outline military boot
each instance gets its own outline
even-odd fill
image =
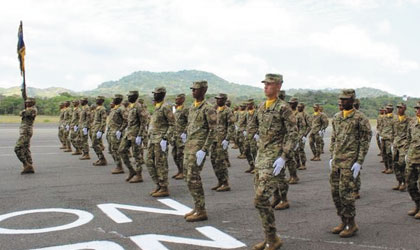
[[[346,222],[347,222],[345,227],[344,230],[339,233],[339,236],[343,238],[346,238],[354,236],[354,235],[358,230],[358,228],[355,222],[355,218],[353,217],[349,217],[351,218],[346,218]]]
[[[153,196],[151,197],[165,197],[169,196],[169,191],[167,186],[161,186],[159,190],[151,195]]]
[[[62,152],[72,152],[72,149],[68,147]]]
[[[25,165],[24,163],[24,168],[21,173],[22,175],[25,174],[31,174],[35,173],[32,164],[26,163]]]
[[[123,174],[124,172],[122,165],[123,164],[118,164],[114,170],[113,169],[111,173],[114,174]]]
[[[399,189],[401,185],[401,183],[398,183],[397,185],[392,188],[392,190],[399,190]]]
[[[105,158],[102,158],[98,160],[98,161],[92,164],[95,166],[106,166],[107,164],[107,162]]]
[[[392,174],[393,172],[393,170],[391,169],[389,169],[384,173],[388,174]]]
[[[217,185],[211,188],[211,190],[217,190],[221,185],[222,187],[222,183],[219,181]]]
[[[158,192],[161,188],[160,184],[159,186],[158,184],[157,186],[153,191],[149,193],[152,197],[153,195],[153,194]]]
[[[314,158],[313,161],[321,161],[320,156],[318,156]]]
[[[249,170],[248,168],[245,172],[246,173],[250,173],[255,169],[255,165],[254,164],[250,164]]]
[[[289,202],[287,200],[283,201],[284,200],[280,201],[281,202],[277,204],[274,208],[276,210],[284,210],[290,208]]]
[[[188,222],[192,222],[203,221],[208,219],[207,214],[205,209],[196,209],[196,211],[195,213],[191,215],[186,217],[186,221]]]
[[[416,207],[412,209],[409,211],[408,210],[408,215],[411,216],[415,216],[420,210],[420,202],[416,202]]]
[[[238,156],[238,159],[246,159],[246,155],[242,154]]]
[[[299,170],[306,170],[307,169],[305,165],[301,165],[298,169]]]
[[[333,234],[338,234],[345,229],[346,223],[345,218],[343,217],[341,217],[342,223],[339,225],[333,228],[331,231]]]
[[[258,243],[253,246],[252,250],[264,250],[266,244],[266,240],[263,241]]]
[[[66,149],[67,148],[63,143],[62,146],[58,149]]]
[[[70,155],[82,155],[82,153],[79,149],[75,149],[77,150]]]
[[[275,250],[280,249],[283,243],[282,240],[278,237],[276,233],[269,233],[271,234],[267,234],[267,238],[264,250]]]
[[[79,160],[90,160],[91,159],[89,154],[83,154],[82,157],[79,158]]]
[[[180,180],[184,179],[184,174],[183,173],[179,173],[175,178],[176,180]]]
[[[217,192],[223,192],[230,191],[231,189],[227,181],[225,181],[221,186],[216,189]]]
[[[143,174],[139,171],[137,171],[135,176],[129,180],[129,183],[138,183],[143,182],[142,175]]]
[[[414,215],[415,220],[416,219],[420,219],[420,210],[418,213]]]
[[[291,177],[289,180],[289,184],[298,184],[299,179],[296,175],[296,177]]]
[[[126,179],[127,183],[128,182],[136,175],[136,172],[131,168],[129,168],[129,174],[127,178]]]
[[[184,215],[184,219],[185,219],[189,216],[193,215],[196,211],[196,208],[194,208],[194,209]]]
[[[408,186],[404,183],[402,183],[399,188],[400,193],[401,192],[405,192],[407,187]]]
[[[279,195],[277,190],[276,190],[273,195],[273,199],[271,203],[271,207],[274,208],[281,202],[281,198],[280,195]]]

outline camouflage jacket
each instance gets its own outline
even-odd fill
[[[175,137],[178,136],[178,137],[183,133],[187,133],[188,114],[188,112],[189,110],[183,106],[176,108],[175,115],[175,124],[173,136]]]
[[[83,105],[85,106],[81,106],[80,111],[79,127],[82,128],[90,128],[90,107],[87,105]]]
[[[316,134],[320,132],[319,131],[323,129],[324,125],[323,124],[323,119],[321,113],[320,113],[316,115],[314,114],[312,115],[311,124],[311,132],[312,134]]]
[[[311,129],[311,123],[309,115],[305,112],[304,111],[300,112],[297,112],[296,115],[297,126],[298,132],[298,136],[300,139],[307,136]]]
[[[393,123],[393,133],[394,131],[393,138],[393,145],[397,148],[403,150],[405,153],[408,148],[407,134],[409,126],[412,120],[408,117],[404,117],[406,118],[402,121],[399,121],[399,119],[397,115]]]
[[[60,109],[59,122],[59,127],[63,127],[64,123],[64,115],[65,111],[64,113],[65,109],[63,108]]]
[[[161,106],[155,108],[150,120],[148,132],[150,143],[159,143],[162,139],[167,140],[172,138],[173,129],[175,122],[175,117],[172,111],[171,106],[164,102]]]
[[[73,128],[74,126],[78,126],[79,125],[80,113],[80,108],[78,107],[74,107],[72,111],[72,117],[70,122],[70,126]]]
[[[127,119],[125,109],[125,107],[121,105],[116,105],[111,111],[109,116],[108,125],[108,131],[116,132],[117,131],[123,132],[123,131],[127,126]]]
[[[128,140],[132,140],[136,138],[138,136],[142,137],[143,139],[147,136],[146,127],[148,119],[148,114],[146,109],[140,104],[136,102],[137,103],[131,103],[128,107],[127,127],[125,136],[126,136]]]
[[[347,162],[346,167],[351,168],[354,163],[356,162],[362,165],[369,148],[372,133],[371,132],[371,127],[367,118],[363,113],[357,110],[355,110],[345,118],[343,116],[343,112],[341,111],[336,114],[333,119],[332,124],[331,144],[330,149],[333,158],[335,162]]]
[[[22,111],[20,113],[21,118],[20,133],[23,133],[32,132],[33,128],[34,121],[36,117],[37,113],[37,108],[33,106],[34,107],[26,108]]]
[[[322,126],[321,130],[322,128],[322,130],[326,130],[327,126],[328,128],[329,122],[328,117],[325,113],[321,112]]]
[[[258,146],[258,154],[264,152],[265,156],[269,151],[271,158],[275,159],[281,156],[283,159],[287,159],[291,157],[291,151],[295,148],[298,138],[296,119],[289,105],[284,100],[277,99],[269,108],[265,109],[265,101],[260,105],[257,111],[258,126],[258,132],[260,139]],[[273,166],[266,166],[271,168]]]
[[[420,123],[418,117],[414,117],[415,120],[411,122],[408,130],[408,134],[407,138],[409,146],[407,153],[408,163],[408,165],[413,164],[420,164]]]
[[[378,134],[380,134],[382,129],[382,125],[383,115],[378,115],[377,120],[376,129]]]
[[[224,140],[230,141],[233,137],[234,131],[234,119],[232,111],[229,107],[225,106],[224,110],[220,111],[216,110],[216,117],[217,115],[216,124],[217,122],[216,129],[216,135],[215,142],[220,143]]]
[[[258,118],[257,109],[254,109],[253,113],[251,114],[248,110],[246,116],[246,120],[247,124],[246,125],[247,137],[250,141],[251,138],[252,140],[254,136],[258,131]]]
[[[382,124],[381,133],[382,139],[387,140],[393,141],[394,129],[393,122],[394,124],[394,116],[390,117],[389,117],[386,115],[385,115],[382,120]]]
[[[68,107],[64,109],[64,118],[63,122],[65,126],[68,125],[70,125],[72,116],[72,109],[69,107]]]
[[[194,153],[199,150],[203,150],[206,152],[208,152],[214,140],[217,120],[216,110],[205,100],[203,100],[202,103],[195,107],[194,102],[189,109],[188,121],[187,130],[187,139],[185,147],[186,152]]]
[[[238,131],[243,132],[245,129],[246,131],[247,122],[246,117],[247,119],[247,111],[238,111],[237,121],[236,124],[238,128]]]
[[[95,109],[95,113],[93,121],[93,125],[92,125],[91,129],[95,132],[101,131],[102,133],[105,132],[106,126],[106,120],[107,116],[106,114],[106,110],[104,106],[100,105]]]

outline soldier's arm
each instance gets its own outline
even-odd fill
[[[336,136],[335,121],[333,117],[332,124],[332,128],[331,139],[330,148],[329,150],[331,154],[331,159],[333,156],[333,154],[335,147]]]
[[[362,165],[369,148],[371,137],[371,127],[369,121],[366,117],[362,116],[361,115],[359,122],[359,149],[358,156],[356,162]]]
[[[147,136],[147,132],[146,129],[148,121],[148,114],[146,108],[142,107],[137,109],[137,114],[139,118],[140,122],[140,125],[137,136],[144,138]]]
[[[164,114],[166,119],[168,123],[168,128],[164,134],[162,136],[163,139],[167,140],[173,137],[174,130],[175,126],[175,117],[169,105],[168,106],[164,106]]]
[[[234,118],[233,114],[231,110],[230,109],[227,113],[227,135],[225,139],[228,141],[230,141],[233,137],[235,129],[234,128]]]
[[[189,108],[184,108],[183,111],[183,115],[182,113],[181,119],[185,119],[183,120],[184,128],[183,133],[187,134],[187,126],[188,122]]]
[[[122,123],[118,130],[121,132],[126,128],[128,124],[127,119],[127,114],[124,110],[120,109],[119,110],[120,116],[122,120]]]
[[[290,154],[295,148],[296,144],[298,140],[298,136],[296,118],[292,112],[291,107],[283,105],[280,111],[286,128],[286,134],[285,139],[283,143],[283,151],[281,157],[284,159],[288,159]]]
[[[104,108],[100,110],[101,114],[101,123],[99,129],[101,132],[105,132],[106,126],[107,116],[105,108]]]
[[[217,119],[216,111],[212,108],[206,108],[205,113],[205,117],[207,121],[209,130],[208,131],[206,139],[202,149],[203,151],[208,152],[214,140],[215,135],[215,131],[216,127]]]

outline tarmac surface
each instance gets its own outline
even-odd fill
[[[247,167],[246,160],[237,159],[238,150],[230,150],[230,159],[232,166],[229,170],[232,191],[221,193],[209,190],[217,182],[209,159],[207,159],[202,175],[206,197],[206,204],[209,220],[195,223],[186,223],[182,215],[193,206],[185,181],[170,179],[170,195],[167,199],[157,199],[148,195],[155,188],[146,169],[143,170],[144,183],[130,184],[125,182],[126,175],[111,175],[111,171],[115,166],[111,157],[107,153],[108,167],[94,167],[91,163],[97,159],[92,149],[90,161],[79,161],[78,157],[62,152],[59,148],[56,125],[36,125],[31,147],[36,174],[20,176],[21,166],[13,151],[18,135],[18,124],[2,125],[0,127],[0,249],[5,250],[49,248],[48,249],[203,249],[249,249],[263,238],[262,226],[257,212],[253,205],[253,176],[243,172]],[[284,241],[283,249],[420,249],[420,221],[408,216],[406,212],[414,206],[407,192],[391,191],[396,176],[383,174],[375,138],[372,138],[370,150],[363,166],[361,198],[356,203],[359,231],[355,237],[346,240],[328,232],[339,223],[330,193],[328,160],[329,133],[325,136],[326,150],[321,162],[307,162],[307,170],[298,172],[301,181],[296,185],[290,185],[289,192],[290,210],[275,211],[278,233]],[[176,168],[170,155],[169,160],[169,177],[176,173]],[[308,159],[313,157],[307,145],[306,151]]]

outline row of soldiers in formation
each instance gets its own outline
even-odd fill
[[[89,159],[89,135],[98,158],[94,165],[107,165],[103,151],[102,136],[107,137],[110,147],[111,154],[117,166],[112,173],[123,173],[122,161],[129,170],[128,182],[142,182],[142,166],[146,166],[157,188],[150,193],[154,197],[168,196],[168,144],[172,145],[175,162],[178,168],[178,174],[173,177],[179,179],[184,178],[194,202],[194,209],[185,215],[186,222],[207,220],[204,195],[200,174],[208,153],[219,183],[213,189],[217,191],[229,191],[228,175],[229,159],[227,151],[230,141],[235,141],[249,162],[250,167],[247,172],[254,173],[255,205],[259,213],[266,237],[252,249],[278,249],[283,243],[276,233],[275,219],[272,206],[283,209],[288,207],[287,197],[288,183],[298,182],[297,175],[293,174],[293,164],[301,169],[305,169],[304,146],[307,136],[309,138],[315,161],[319,160],[322,149],[322,138],[328,125],[323,118],[318,105],[314,105],[314,114],[311,118],[303,111],[304,105],[294,98],[286,102],[280,92],[284,78],[278,74],[267,74],[262,82],[267,100],[256,107],[252,99],[247,101],[245,111],[235,113],[226,105],[227,97],[224,93],[216,96],[216,108],[205,100],[205,95],[208,85],[206,81],[194,82],[191,88],[194,102],[189,108],[183,106],[185,98],[183,94],[177,96],[175,111],[164,100],[166,92],[164,87],[157,88],[153,91],[155,108],[152,116],[148,113],[145,106],[138,102],[138,91],[131,91],[128,95],[128,106],[123,106],[123,95],[116,95],[107,121],[107,112],[103,106],[104,98],[100,95],[96,100],[96,108],[87,107],[87,99],[80,99],[80,110],[76,100],[71,109],[69,101],[63,104],[62,119],[59,130],[61,140],[66,151],[71,151],[70,142],[76,149],[75,154],[83,154],[81,159]],[[369,121],[363,113],[358,110],[354,90],[350,89],[342,91],[339,97],[339,111],[332,119],[330,174],[331,192],[341,223],[331,231],[343,237],[351,237],[357,232],[358,228],[355,222],[355,194],[360,177],[360,172],[369,147],[371,132]],[[417,111],[417,118],[413,119],[407,130],[407,146],[404,152],[406,165],[405,182],[416,207],[408,213],[420,219],[420,193],[417,185],[420,169],[420,102],[415,107]],[[22,117],[21,133],[15,151],[24,165],[24,173],[34,172],[29,151],[23,151],[25,142],[28,150],[33,121],[36,115],[35,100],[28,99],[26,109],[21,113]],[[386,140],[383,136],[384,131],[379,129],[378,134],[384,159]],[[240,124],[242,114],[245,114],[246,126]],[[143,147],[147,147],[147,159],[143,159]],[[286,168],[290,171],[290,179],[286,181]],[[135,168],[131,165],[130,156],[135,158]],[[378,128],[384,129],[381,122]]]

